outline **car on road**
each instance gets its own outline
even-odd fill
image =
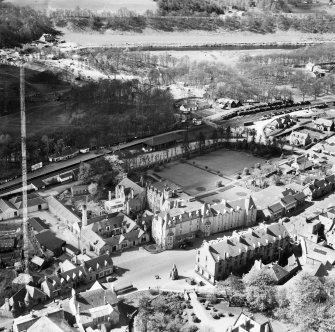
[[[108,276],[106,279],[107,282],[113,282],[117,280],[117,277],[115,276]]]
[[[192,278],[189,278],[185,279],[186,282],[191,285],[195,285],[196,283],[196,281]]]

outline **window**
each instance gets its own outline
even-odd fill
[[[103,277],[104,276],[104,272],[100,272],[99,275],[99,277]]]
[[[122,246],[122,248],[126,248],[127,247],[127,243],[123,243]]]

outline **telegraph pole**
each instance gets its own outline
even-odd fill
[[[21,124],[21,136],[22,170],[22,200],[23,222],[22,226],[23,230],[23,243],[24,263],[24,267],[25,273],[29,273],[29,247],[28,230],[28,226],[27,219],[28,221],[27,204],[27,169],[26,146],[26,124],[25,101],[25,96],[24,73],[24,68],[21,64],[20,71],[20,102]]]

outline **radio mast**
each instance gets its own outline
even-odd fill
[[[25,273],[29,274],[29,249],[28,226],[28,222],[27,199],[27,169],[26,146],[26,123],[25,100],[25,95],[24,72],[24,68],[21,64],[20,71],[20,103],[21,125],[21,136],[22,172],[22,200],[23,222],[22,226],[23,232],[23,245],[24,263],[24,267]]]

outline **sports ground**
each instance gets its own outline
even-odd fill
[[[183,187],[184,191],[190,195],[195,196],[212,190],[218,187],[218,182],[221,181],[221,185],[225,186],[234,180],[234,175],[241,171],[246,167],[249,168],[253,167],[257,163],[264,163],[264,160],[247,153],[222,149],[211,153],[193,158],[184,163],[180,162],[176,162],[170,163],[158,172],[156,174],[165,179],[167,179]]]

